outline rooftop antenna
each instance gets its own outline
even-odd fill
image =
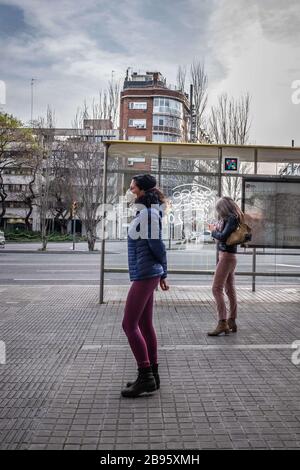
[[[33,125],[33,96],[34,82],[38,79],[32,78],[31,81],[31,119],[30,121],[32,127]]]
[[[126,79],[128,82],[129,78],[129,70],[133,68],[132,67],[128,67],[126,70]]]

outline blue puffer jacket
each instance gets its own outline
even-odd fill
[[[154,208],[144,208],[137,214],[130,224],[128,232],[128,261],[130,280],[132,281],[145,279],[159,276],[163,279],[167,277],[167,266],[166,249],[161,237],[161,215],[158,209]]]

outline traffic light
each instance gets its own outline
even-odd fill
[[[71,214],[72,218],[74,218],[77,211],[78,205],[77,201],[73,201],[72,204],[71,210]]]

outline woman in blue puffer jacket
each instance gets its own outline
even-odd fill
[[[121,391],[123,397],[136,397],[144,393],[152,392],[160,387],[160,381],[158,373],[157,344],[156,334],[153,325],[153,300],[155,288],[160,284],[163,291],[169,289],[166,279],[167,275],[167,262],[165,245],[162,240],[162,212],[165,201],[164,195],[156,186],[156,179],[150,174],[133,176],[130,186],[130,190],[136,196],[135,203],[138,212],[130,225],[128,232],[128,255],[129,273],[132,284],[127,297],[122,326],[127,336],[130,346],[138,365],[138,376],[136,381],[127,383],[126,388]]]

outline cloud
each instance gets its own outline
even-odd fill
[[[176,80],[177,64],[188,65],[195,60],[204,60],[209,77],[210,101],[215,100],[219,92],[228,91],[236,96],[243,91],[250,90],[255,117],[253,140],[262,138],[261,129],[283,109],[286,122],[284,129],[276,138],[288,138],[291,125],[288,115],[290,110],[287,105],[290,82],[300,78],[298,46],[300,30],[298,1],[262,0],[231,0],[88,0],[74,4],[74,0],[0,0],[0,10],[5,26],[0,33],[1,48],[0,65],[0,80],[5,80],[7,89],[7,109],[26,121],[30,115],[30,81],[32,77],[38,79],[35,86],[34,115],[44,114],[48,103],[56,110],[57,124],[61,126],[69,126],[77,109],[86,97],[89,102],[106,84],[114,69],[116,78],[123,79],[128,66],[143,70],[160,70],[171,84]],[[270,143],[273,138],[270,126],[265,137]],[[275,104],[276,113],[270,111],[275,94],[278,98]],[[294,118],[297,111],[294,107],[291,112]]]
[[[28,119],[28,101],[29,85],[31,77],[37,78],[36,87],[35,110],[40,112],[47,107],[48,102],[56,108],[63,106],[65,110],[73,108],[69,102],[72,98],[74,111],[84,98],[95,96],[111,76],[111,71],[115,70],[115,76],[123,77],[128,66],[138,69],[161,70],[170,82],[175,80],[178,63],[187,64],[199,57],[204,57],[207,51],[206,44],[206,27],[214,2],[189,0],[168,0],[161,2],[130,0],[119,1],[115,0],[107,1],[86,0],[75,5],[71,0],[58,1],[10,0],[9,4],[11,9],[10,19],[11,33],[1,38],[2,50],[0,61],[1,70],[8,86],[8,105],[11,110],[21,114],[23,119]],[[22,19],[22,27],[16,30],[13,26],[14,16]],[[0,0],[0,9],[8,11],[7,1]],[[65,121],[72,118],[65,113]]]
[[[211,15],[210,28],[210,41],[212,49],[219,52],[220,59],[226,71],[224,78],[217,77],[210,94],[210,101],[214,102],[219,94],[226,91],[235,96],[249,90],[252,97],[251,107],[252,115],[251,142],[278,145],[289,145],[293,137],[300,146],[298,126],[300,115],[300,106],[293,105],[291,101],[291,84],[294,79],[300,79],[300,68],[296,66],[300,61],[300,50],[296,39],[300,29],[299,8],[294,1],[288,1],[284,4],[278,1],[254,1],[250,3],[245,0],[236,1],[229,0],[220,3],[219,8]]]
[[[280,0],[264,0],[263,2],[256,0],[255,2],[258,13],[259,20],[264,34],[267,38],[275,42],[286,43],[294,46],[299,45],[300,35],[300,8],[298,0],[288,0],[283,2]]]

